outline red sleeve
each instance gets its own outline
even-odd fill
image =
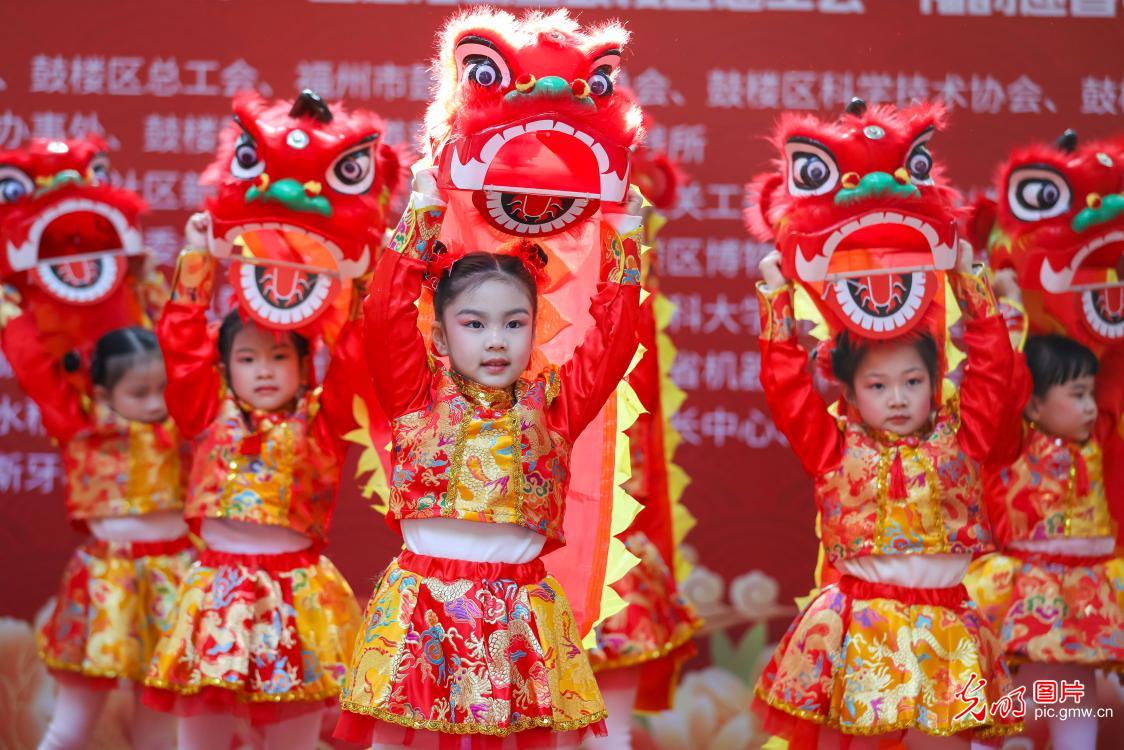
[[[843,435],[816,389],[807,368],[807,352],[797,343],[790,286],[767,292],[759,285],[758,290],[761,319],[761,336],[759,342],[761,354],[761,381],[766,400],[775,423],[788,440],[806,472],[814,478],[841,463]]]
[[[573,442],[597,415],[626,374],[638,345],[639,285],[601,281],[589,308],[595,322],[570,358],[560,369],[560,391],[551,406],[552,424]]]
[[[1124,346],[1109,347],[1100,358],[1095,390],[1096,401],[1098,406],[1098,417],[1095,433],[1102,444],[1111,439],[1122,439],[1119,437],[1113,438],[1113,433],[1117,431],[1124,417]]]
[[[392,419],[423,407],[428,402],[431,379],[425,344],[418,327],[417,302],[426,266],[421,262],[388,248],[380,259],[372,283],[371,290],[364,304],[364,350],[374,392],[387,417]]]
[[[322,384],[320,399],[320,417],[318,424],[325,445],[329,445],[342,460],[348,446],[345,436],[358,426],[355,416],[354,402],[357,397],[366,404],[371,423],[380,424],[387,421],[375,397],[363,350],[362,332],[363,328],[362,321],[357,319],[346,324],[337,341]]]
[[[22,389],[38,406],[42,425],[49,435],[60,442],[65,442],[90,424],[82,407],[80,395],[64,374],[61,362],[53,358],[43,346],[32,315],[26,311],[8,322],[0,335],[0,343]]]
[[[165,363],[167,378],[165,397],[169,412],[181,434],[190,439],[202,432],[213,420],[217,412],[222,381],[218,369],[216,345],[208,329],[206,317],[214,281],[215,261],[208,254],[186,250],[178,259],[173,296],[166,306],[156,329]]]
[[[1012,434],[1021,434],[1021,415],[1013,407],[1012,383],[1016,377],[1014,357],[1006,323],[997,306],[984,273],[964,274],[953,271],[949,275],[950,284],[966,317],[965,336],[967,362],[960,390],[960,427],[957,438],[968,453],[979,461],[987,461],[997,444]]]
[[[1017,460],[1023,449],[1023,413],[1031,392],[1032,382],[1023,354],[1019,352],[1012,352],[1012,372],[1004,398],[1001,424],[1005,426],[995,437],[989,453],[987,463],[996,467],[1006,466]]]

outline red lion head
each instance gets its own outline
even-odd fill
[[[137,220],[145,205],[135,193],[109,185],[109,163],[106,144],[99,137],[71,140],[33,140],[22,150],[0,151],[0,241],[4,249],[0,261],[0,279],[18,275],[58,302],[69,305],[93,305],[108,299],[119,288],[126,274],[125,256],[141,255],[143,247]]]
[[[362,110],[348,111],[338,104],[330,107],[312,92],[305,91],[293,101],[267,102],[254,92],[240,92],[233,101],[234,122],[227,131],[215,159],[203,176],[204,183],[217,185],[217,194],[205,203],[211,218],[215,256],[234,255],[242,259],[232,265],[231,279],[242,310],[267,326],[303,329],[329,307],[345,280],[363,276],[382,245],[390,196],[401,178],[397,151],[383,142],[384,124],[377,114]]]
[[[158,285],[148,283],[138,218],[146,206],[134,192],[110,186],[107,146],[98,136],[69,140],[34,139],[21,150],[0,151],[0,280],[19,291],[22,309],[34,316],[44,344],[55,358],[73,350],[84,354],[102,334],[118,327],[146,324],[163,301]]]
[[[1079,145],[1077,135],[1070,129],[1053,144],[1037,143],[1015,149],[998,171],[996,181],[997,203],[983,198],[976,203],[971,222],[972,231],[989,246],[992,267],[1014,269],[1023,292],[1032,330],[1061,331],[1101,350],[1104,345],[1124,343],[1124,289],[1120,277],[1124,254],[1124,143],[1105,141]]]
[[[434,65],[439,86],[426,114],[426,139],[439,168],[439,185],[445,189],[471,191],[476,209],[494,227],[507,234],[544,236],[557,233],[593,214],[602,202],[623,203],[629,183],[629,149],[640,140],[641,112],[630,95],[614,87],[614,80],[629,34],[615,22],[584,29],[562,9],[552,12],[530,11],[519,18],[491,9],[476,9],[455,17],[445,26]]]
[[[956,193],[947,185],[930,149],[930,138],[945,125],[945,111],[940,105],[924,103],[903,110],[886,104],[870,108],[855,99],[838,120],[825,122],[811,115],[790,113],[782,115],[772,142],[780,154],[776,171],[758,176],[749,186],[751,207],[747,211],[748,228],[758,239],[775,241],[782,254],[785,272],[807,286],[829,319],[867,337],[882,338],[902,334],[923,319],[931,301],[941,293],[942,271],[954,267],[957,253]]]

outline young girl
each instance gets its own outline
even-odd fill
[[[766,728],[790,740],[789,748],[876,747],[881,739],[899,739],[910,729],[910,747],[926,745],[925,735],[941,736],[965,732],[977,737],[1018,731],[1018,723],[988,710],[1009,690],[1009,678],[996,640],[969,601],[962,580],[974,554],[992,549],[978,464],[1004,426],[997,416],[1013,361],[1006,330],[984,278],[971,272],[969,251],[949,279],[966,317],[968,362],[958,400],[935,406],[940,379],[937,344],[928,333],[879,343],[858,342],[841,333],[831,356],[832,371],[845,390],[839,418],[830,414],[813,387],[804,350],[797,343],[792,312],[792,287],[780,270],[780,255],[774,251],[760,263],[765,284],[760,285],[762,382],[772,414],[814,481],[825,554],[843,578],[812,601],[791,626],[756,686],[757,707],[766,717]]]
[[[347,353],[358,350],[354,323],[341,336],[321,388],[309,387],[309,341],[293,333],[268,331],[243,322],[237,311],[225,316],[216,340],[209,334],[206,316],[214,284],[215,260],[202,250],[186,250],[179,258],[173,295],[158,326],[169,374],[168,403],[174,420],[195,445],[186,516],[206,545],[180,588],[178,609],[171,627],[159,644],[146,680],[148,703],[180,715],[180,749],[226,748],[230,743],[237,714],[263,726],[267,748],[308,750],[316,745],[323,707],[335,702],[360,613],[347,583],[322,552],[334,505],[345,446],[340,436],[350,429],[351,393],[346,384]]]
[[[979,559],[966,579],[974,600],[994,626],[1009,661],[1018,666],[1017,680],[1027,688],[1026,703],[1032,703],[1034,681],[1042,680],[1060,687],[1062,681],[1078,685],[1083,694],[1060,701],[1057,707],[1096,706],[1095,668],[1124,669],[1124,560],[1114,553],[1116,525],[1106,502],[1100,441],[1116,420],[1099,413],[1094,391],[1099,362],[1092,351],[1075,341],[1058,335],[1030,336],[1025,346],[1025,358],[1034,388],[1025,409],[1026,424],[1020,456],[1012,465],[988,471],[987,490],[1003,503],[1003,512],[994,521],[1004,552]],[[1047,718],[1053,746],[1070,750],[1091,750],[1096,746],[1097,716]]]
[[[39,750],[77,749],[85,746],[111,689],[122,679],[141,684],[156,643],[174,611],[176,590],[194,555],[182,517],[183,499],[179,439],[164,404],[165,371],[155,336],[143,328],[121,328],[105,334],[94,347],[89,369],[92,399],[73,388],[63,363],[52,359],[43,346],[31,314],[20,314],[3,329],[3,350],[26,393],[38,404],[44,429],[60,444],[66,477],[66,506],[70,522],[91,535],[74,553],[64,573],[52,613],[39,635],[40,655],[60,684],[55,711]],[[137,705],[131,733],[134,748],[172,748],[173,732],[169,719]]]
[[[600,730],[604,707],[564,591],[545,570],[540,555],[564,544],[562,528],[571,446],[623,378],[635,350],[639,294],[636,244],[607,234],[601,277],[590,311],[595,323],[568,363],[523,378],[532,353],[543,251],[536,245],[520,242],[500,253],[456,253],[435,245],[436,256],[426,257],[426,211],[410,212],[378,266],[364,312],[368,361],[379,400],[392,421],[394,465],[388,519],[402,531],[406,548],[386,569],[368,604],[364,629],[355,644],[335,736],[355,742],[430,747],[558,747],[576,744],[585,729]],[[427,355],[414,306],[427,275],[434,287],[433,346],[449,365]]]

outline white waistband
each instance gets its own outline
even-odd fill
[[[154,542],[178,539],[189,531],[181,511],[175,510],[168,510],[144,514],[88,519],[86,523],[92,536],[99,540],[113,542]]]
[[[1010,548],[1031,552],[1086,557],[1095,557],[1113,554],[1115,547],[1115,539],[1111,537],[1096,537],[1074,538],[1064,538],[1037,540],[1015,540],[1008,544]]]
[[[307,536],[286,527],[260,524],[228,519],[203,518],[200,534],[208,548],[218,551],[239,554],[281,554],[301,551],[312,546],[313,540]]]
[[[541,555],[546,537],[528,529],[510,524],[481,522],[446,518],[406,519],[401,522],[401,529],[406,548],[416,554],[477,562],[527,563]]]
[[[968,554],[938,553],[940,554],[864,556],[839,561],[835,565],[840,571],[871,583],[881,583],[913,588],[947,588],[961,583],[973,558]]]

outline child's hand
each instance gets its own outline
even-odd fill
[[[185,239],[186,245],[189,249],[209,251],[210,247],[211,217],[207,212],[198,212],[190,216],[185,226]]]
[[[785,276],[781,268],[781,255],[778,250],[774,249],[761,259],[758,265],[762,278],[768,290],[772,291],[780,288],[788,284],[789,280]]]
[[[413,176],[412,187],[413,192],[428,196],[439,196],[439,191],[437,180],[438,171],[436,166],[432,166],[416,170]]]
[[[974,251],[971,245],[967,240],[961,239],[959,242],[959,251],[957,263],[957,270],[963,274],[973,274],[974,256]]]
[[[1000,297],[1004,297],[1021,303],[1021,290],[1017,282],[1017,278],[1014,269],[1009,268],[1005,268],[994,272],[991,284],[993,290],[996,295]]]

